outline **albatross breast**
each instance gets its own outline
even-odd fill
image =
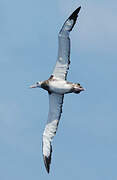
[[[62,80],[55,80],[53,81],[49,81],[49,88],[50,92],[56,93],[59,94],[64,94],[72,92],[72,87],[73,89],[72,84],[73,83],[67,83],[66,81]]]

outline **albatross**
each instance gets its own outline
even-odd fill
[[[52,150],[52,146],[51,144],[52,140],[56,133],[61,115],[64,96],[64,94],[70,93],[74,93],[79,94],[80,92],[86,90],[78,83],[67,82],[67,75],[70,63],[70,40],[69,35],[73,28],[76,22],[81,6],[80,6],[73,12],[65,22],[62,27],[58,35],[59,46],[58,49],[58,56],[54,70],[52,74],[49,79],[44,81],[40,81],[29,87],[32,88],[42,88],[47,91],[48,91],[49,99],[49,107],[48,120],[43,133],[42,148],[44,162],[47,172],[49,173],[51,161]]]

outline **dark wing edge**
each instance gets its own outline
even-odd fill
[[[51,161],[52,151],[52,146],[51,144],[52,140],[56,133],[58,126],[62,111],[62,108],[64,95],[60,95],[52,93],[53,94],[49,94],[49,108],[48,121],[45,128],[43,135],[42,149],[43,155],[44,164],[47,171],[49,174]]]
[[[63,25],[59,33],[61,33],[61,32],[65,25],[68,20],[73,20],[73,23],[70,29],[68,30],[69,32],[72,31],[73,28],[75,24],[79,13],[81,8],[81,6],[79,6],[68,18]]]
[[[49,157],[48,157],[44,155],[43,156],[45,166],[48,173],[49,173],[50,169],[51,159],[52,149],[52,145],[50,143],[50,153]]]
[[[79,12],[81,8],[81,6],[79,7],[72,13],[68,19],[71,19],[69,20],[73,19],[74,21],[72,26],[70,30],[71,32],[76,22],[78,15]]]

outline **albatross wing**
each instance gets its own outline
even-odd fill
[[[58,37],[59,45],[58,52],[58,56],[57,60],[53,73],[54,76],[61,79],[66,80],[70,62],[70,41],[69,34],[72,29],[74,26],[76,22],[78,15],[79,12],[81,7],[78,7],[65,22],[63,25],[63,26],[59,33]]]
[[[49,110],[48,119],[43,135],[43,153],[44,163],[47,171],[49,174],[50,165],[51,161],[51,157],[52,149],[51,142],[56,133],[58,125],[61,115],[62,111],[62,107],[64,95],[54,94],[56,93],[53,93],[49,94]]]

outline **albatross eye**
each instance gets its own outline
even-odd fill
[[[36,82],[37,86],[39,83],[40,82]]]

